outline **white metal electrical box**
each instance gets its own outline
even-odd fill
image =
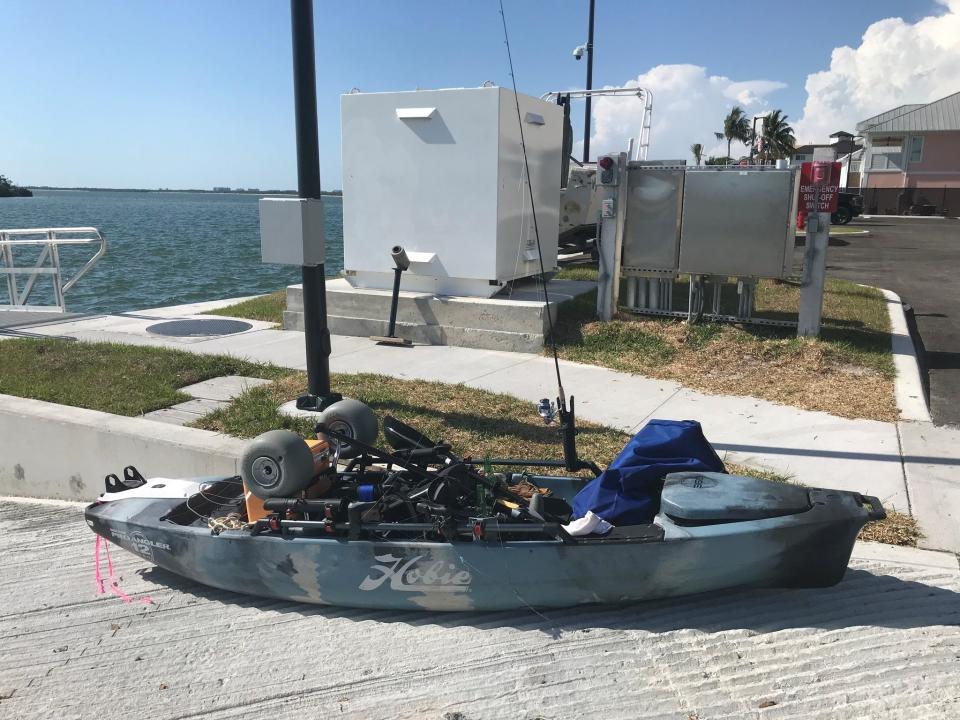
[[[563,124],[563,110],[553,103],[519,94],[520,124],[513,92],[497,86],[467,89],[349,94],[341,97],[342,133],[344,268],[348,281],[356,287],[390,289],[393,276],[392,248],[400,244],[411,258],[411,267],[403,276],[403,289],[453,295],[491,296],[507,281],[540,273],[529,191],[526,182],[520,132],[522,122],[545,270],[556,268]]]
[[[307,266],[319,265],[325,262],[325,219],[322,201],[318,199],[288,198],[261,198],[259,202],[261,247],[262,262]]]

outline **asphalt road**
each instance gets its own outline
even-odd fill
[[[832,239],[828,254],[828,275],[886,288],[898,293],[904,302],[913,307],[920,341],[918,349],[929,394],[929,404],[934,423],[960,426],[960,275],[960,221],[949,219],[900,219],[875,218],[855,221],[846,227],[870,229],[870,236],[848,236]]]

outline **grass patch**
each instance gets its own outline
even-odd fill
[[[753,396],[812,410],[819,410],[845,417],[892,421],[898,418],[894,395],[894,376],[886,301],[879,291],[842,280],[826,280],[822,334],[818,340],[802,340],[795,337],[795,329],[705,322],[691,326],[681,319],[644,317],[623,313],[607,324],[595,321],[595,293],[578,297],[562,305],[555,330],[561,357],[626,372],[675,381],[707,393]],[[799,305],[799,285],[790,282],[762,281],[757,286],[755,317],[795,321]],[[734,313],[737,289],[732,285],[725,287],[720,312]],[[675,307],[686,307],[687,282],[675,282]],[[569,270],[581,279],[595,269],[582,266]]]
[[[270,366],[248,362],[225,356],[200,355],[176,350],[105,343],[90,343],[53,339],[18,339],[0,341],[0,393],[102,411],[120,415],[135,416],[191,399],[178,388],[215,377],[237,375],[276,379],[288,371]]]
[[[332,383],[339,393],[366,402],[381,418],[388,414],[412,425],[435,440],[449,442],[459,455],[477,457],[519,457],[563,459],[557,426],[544,426],[537,413],[535,405],[507,395],[497,394],[460,385],[403,380],[380,375],[350,374],[333,376]],[[245,438],[279,427],[290,429],[308,437],[312,431],[312,422],[280,416],[276,409],[280,404],[296,397],[307,389],[304,373],[296,373],[271,384],[250,389],[225,408],[212,412],[194,424],[199,427]],[[609,462],[625,445],[628,436],[615,430],[581,421],[578,448],[583,456]],[[384,444],[382,432],[377,441]]]
[[[210,314],[283,324],[283,313],[286,308],[286,289],[247,300],[225,307],[209,311]]]
[[[332,382],[337,391],[366,403],[381,417],[390,414],[413,426],[435,440],[449,442],[457,454],[478,458],[495,456],[563,459],[557,427],[543,425],[532,404],[510,396],[456,385],[397,379],[379,375],[334,375]],[[279,415],[276,407],[306,391],[306,379],[304,373],[293,373],[271,384],[252,388],[234,400],[228,407],[214,411],[196,422],[195,426],[244,438],[250,438],[268,430],[282,427],[312,438],[312,422]],[[604,468],[622,450],[630,436],[618,430],[581,421],[577,447],[582,457],[592,459]],[[861,532],[860,538],[903,545],[915,545],[919,535],[914,518],[888,510],[888,520],[868,523]],[[781,482],[794,482],[791,477],[778,472],[727,462],[728,472]],[[377,443],[385,445],[381,431]]]

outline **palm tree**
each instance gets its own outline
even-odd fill
[[[734,106],[724,120],[724,127],[723,132],[714,132],[715,135],[718,140],[727,140],[727,157],[730,157],[731,144],[734,139],[746,144],[750,143],[751,133],[750,123],[743,109],[738,106]]]
[[[695,143],[690,146],[690,150],[695,160],[696,165],[700,166],[703,155],[703,145],[700,143]]]
[[[796,140],[793,130],[787,120],[787,115],[783,114],[781,109],[776,109],[763,118],[761,134],[763,145],[761,155],[764,160],[774,160],[791,156],[795,150]]]

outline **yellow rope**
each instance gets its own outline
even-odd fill
[[[254,525],[245,521],[239,513],[234,512],[220,517],[212,517],[208,519],[208,526],[214,535],[218,535],[225,530],[244,530]]]

